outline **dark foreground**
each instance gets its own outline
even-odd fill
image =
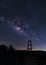
[[[40,51],[31,51],[33,52],[29,51],[31,52],[27,51],[23,51],[19,50],[21,51],[15,50],[12,48],[7,49],[5,46],[0,46],[0,65],[46,65],[46,52]]]

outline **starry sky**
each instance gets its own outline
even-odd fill
[[[15,49],[20,50],[26,50],[27,48],[28,40],[31,40],[32,42],[32,49],[35,50],[44,50],[45,52],[46,48],[46,1],[42,0],[43,1],[39,0],[34,0],[36,1],[32,0],[0,0],[0,44],[4,44],[8,46],[11,44],[12,44]]]

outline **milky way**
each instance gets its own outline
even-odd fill
[[[26,44],[28,40],[39,40],[38,35],[37,35],[37,29],[36,29],[37,24],[36,23],[35,24],[32,22],[32,20],[27,21],[24,17],[15,17],[15,18],[8,18],[6,19],[5,17],[2,16],[0,17],[0,22],[4,24],[8,27],[8,30],[11,27],[12,31],[14,31],[15,33],[16,34],[17,31],[17,34],[21,35],[21,37],[25,37],[27,39]],[[22,44],[23,46],[24,44]],[[9,26],[11,26],[9,27]],[[34,28],[35,28],[35,29]],[[24,40],[24,39],[23,39]],[[16,40],[15,40],[16,41]],[[24,42],[23,43],[24,43]]]
[[[45,50],[46,48],[46,2],[45,1],[41,1],[37,0],[38,1],[26,0],[17,0],[19,1],[15,0],[12,1],[10,0],[5,1],[7,0],[0,0],[0,44],[2,44],[2,43],[7,45],[7,46],[11,44],[17,49],[27,49],[27,46],[28,40],[32,40],[32,45],[33,49]]]
[[[17,18],[15,17],[15,18],[9,20],[9,19],[6,20],[5,17],[1,16],[0,19],[2,23],[7,23],[7,25],[10,25],[12,29],[13,28],[13,30],[17,32],[20,33],[20,34],[23,33],[24,34],[24,33],[27,34],[31,38],[31,35],[33,37],[33,36],[38,36],[36,35],[37,34],[37,29],[36,29],[37,27],[36,26],[37,26],[37,23],[34,24],[31,20],[30,21],[26,21],[24,18],[22,19],[22,17],[17,17]],[[16,19],[18,19],[16,20]],[[24,19],[24,20],[23,19]],[[33,30],[34,29],[34,30]]]

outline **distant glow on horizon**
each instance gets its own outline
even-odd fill
[[[46,49],[32,49],[32,51],[46,51]]]

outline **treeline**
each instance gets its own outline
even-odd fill
[[[5,55],[6,57],[7,53],[11,52],[10,53],[12,52],[12,54],[15,50],[11,44],[8,48],[6,45],[0,45],[0,55],[1,57]]]
[[[9,47],[8,47],[4,45],[0,45],[0,65],[43,65],[41,64],[46,65],[46,52],[38,51],[30,51],[32,52],[26,51],[18,51],[13,48],[11,44]]]
[[[4,45],[0,45],[0,65],[24,65],[25,64],[24,61],[24,56],[23,56],[19,53],[17,53],[19,52],[15,50],[12,46],[11,44],[9,47],[8,49],[8,47]]]

